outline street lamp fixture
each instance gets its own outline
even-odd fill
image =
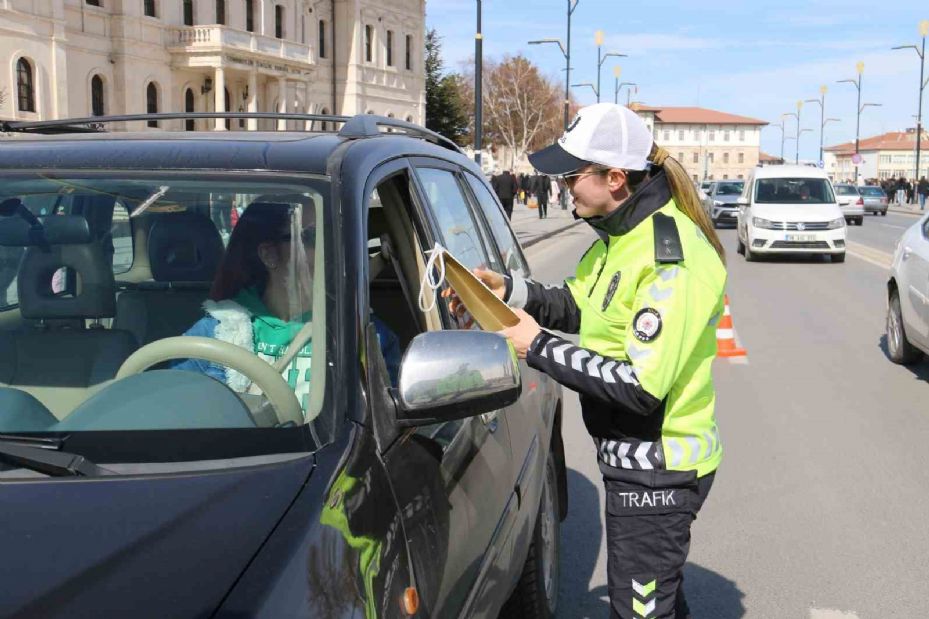
[[[864,68],[864,63],[860,60],[856,65],[856,71],[858,75],[857,80],[847,79],[838,81],[837,83],[849,83],[854,85],[857,90],[857,103],[856,126],[855,155],[859,156],[860,136],[860,119],[861,113],[865,107],[881,105],[879,104],[861,104],[862,79]],[[855,168],[855,176],[854,183],[859,184],[858,167],[856,163]]]
[[[599,100],[599,92],[596,86],[592,83],[588,82],[573,84],[570,86],[573,88],[587,86],[591,88],[594,92],[597,97],[598,102]]]
[[[602,54],[602,45],[604,41],[604,34],[602,30],[597,30],[594,37],[597,48],[598,59],[597,64],[597,82],[595,90],[598,104],[600,101],[601,79],[601,74],[602,66],[605,60],[610,57],[627,57],[627,55],[618,53],[611,52],[606,54]]]
[[[826,85],[822,85],[820,88],[820,92],[821,96],[820,99],[808,99],[804,102],[819,104],[821,111],[820,134],[819,161],[823,161],[823,140],[824,128],[826,123],[824,115],[825,105],[825,96],[828,90]]]
[[[920,70],[918,100],[918,108],[916,130],[916,139],[915,168],[914,179],[919,178],[921,152],[922,130],[922,125],[921,121],[922,109],[923,93],[929,81],[928,77],[924,82],[926,52],[925,54],[926,41],[926,37],[929,36],[929,20],[922,20],[919,25],[919,30],[922,40],[921,45],[921,49],[915,45],[896,46],[891,49],[895,50],[911,48],[917,53],[920,59]]]
[[[626,106],[629,107],[631,104],[631,98],[632,86],[637,87],[639,84],[632,82],[623,82],[619,83],[617,79],[614,90],[614,103],[618,103],[618,96],[620,91],[624,86],[628,86],[627,91],[627,102]]]

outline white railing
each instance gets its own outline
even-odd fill
[[[184,47],[192,50],[201,47],[223,46],[240,51],[249,51],[272,57],[308,63],[314,62],[311,49],[308,45],[276,38],[263,36],[222,26],[193,26],[174,28],[173,47]]]

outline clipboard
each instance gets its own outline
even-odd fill
[[[472,316],[485,331],[499,331],[505,328],[514,326],[519,323],[519,319],[512,309],[501,300],[479,279],[450,253],[443,248],[441,258],[444,262],[446,280],[456,293]]]

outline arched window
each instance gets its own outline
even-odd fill
[[[185,112],[195,112],[195,99],[193,90],[188,88],[185,92]],[[195,131],[195,119],[185,119],[185,129],[188,131]]]
[[[231,112],[231,97],[228,88],[224,88],[224,112]],[[226,118],[225,122],[225,126],[227,130],[231,129],[231,119]]]
[[[226,11],[225,0],[216,0],[216,23],[222,25],[226,24]]]
[[[32,65],[24,58],[20,58],[17,64],[17,83],[18,105],[19,111],[32,112],[36,111],[35,101],[34,78]]]
[[[284,38],[284,6],[277,4],[279,5],[275,5],[275,36],[280,39]]]
[[[103,81],[100,75],[94,75],[91,81],[91,112],[93,116],[102,116],[105,114],[104,87]]]
[[[156,11],[155,0],[144,0],[144,15],[151,17],[157,17]]]
[[[246,30],[249,32],[254,32],[254,0],[245,0],[246,18]]]
[[[152,113],[150,114],[158,113],[158,91],[154,82],[150,82],[147,87],[146,92],[147,113]],[[158,127],[158,120],[149,120],[146,124],[150,127]]]
[[[370,25],[366,25],[364,31],[365,62],[373,62],[373,27]]]
[[[188,26],[194,25],[193,10],[193,0],[183,0],[183,10],[184,24]]]

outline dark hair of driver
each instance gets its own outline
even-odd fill
[[[259,255],[258,249],[261,244],[283,240],[289,231],[290,218],[289,209],[275,204],[255,203],[246,208],[233,230],[226,251],[217,271],[208,296],[215,301],[234,298],[243,288],[257,287],[259,295],[263,293],[269,276],[268,271]]]

